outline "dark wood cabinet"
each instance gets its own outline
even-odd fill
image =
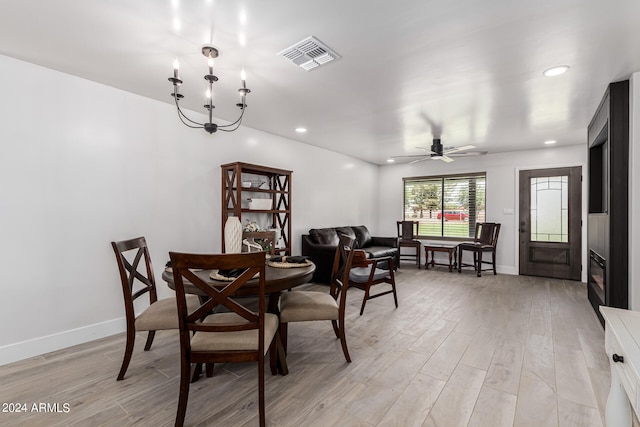
[[[588,182],[588,242],[589,248],[588,297],[601,322],[605,324],[598,308],[601,305],[628,309],[628,247],[629,167],[629,80],[610,84],[588,128],[588,161],[589,165]]]
[[[224,226],[229,216],[237,216],[244,227],[246,220],[254,221],[265,228],[278,229],[280,234],[275,237],[275,247],[271,253],[283,255],[291,255],[291,185],[292,171],[239,162],[221,165],[222,177],[222,201],[221,236],[224,236]],[[224,252],[224,237],[222,237],[222,247]]]

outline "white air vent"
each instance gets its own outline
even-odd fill
[[[342,58],[337,54],[315,37],[311,36],[276,54],[286,58],[295,64],[308,71],[330,62]]]

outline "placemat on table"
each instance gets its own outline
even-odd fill
[[[169,273],[173,273],[173,271],[172,267],[165,267],[165,272]],[[201,271],[205,269],[189,269],[190,271],[195,272]]]
[[[277,256],[271,258],[267,261],[267,265],[277,268],[294,268],[307,267],[312,265],[312,262],[305,256]]]
[[[219,272],[223,270],[213,270],[210,274],[210,278],[214,280],[231,282],[241,275],[244,270],[237,270],[225,271],[221,274]],[[259,277],[259,273],[256,273],[252,279]]]

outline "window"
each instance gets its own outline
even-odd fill
[[[419,238],[473,238],[475,233],[475,223],[485,221],[485,202],[486,172],[470,174],[404,178],[404,220],[419,221]]]

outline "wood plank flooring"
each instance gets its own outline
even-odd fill
[[[604,350],[604,333],[587,300],[584,283],[507,275],[476,277],[473,272],[449,273],[445,268],[427,271],[404,264],[397,274],[399,308],[395,310],[391,296],[368,301],[363,317],[358,314],[363,293],[355,288],[349,294],[347,339],[353,363],[347,364],[329,321],[289,324],[288,377],[266,375],[266,417],[268,426],[603,426],[604,407],[610,379],[608,363]],[[173,426],[177,402],[179,377],[179,353],[177,332],[158,332],[151,351],[143,352],[144,336],[140,333],[125,380],[115,381],[124,349],[124,333],[0,367],[0,403],[25,403],[29,410],[25,413],[0,412],[0,426]],[[214,378],[203,378],[191,386],[185,425],[212,426],[257,426],[257,364],[216,364]],[[33,403],[60,404],[59,411],[31,412]],[[326,287],[310,284],[304,288],[326,291]]]

